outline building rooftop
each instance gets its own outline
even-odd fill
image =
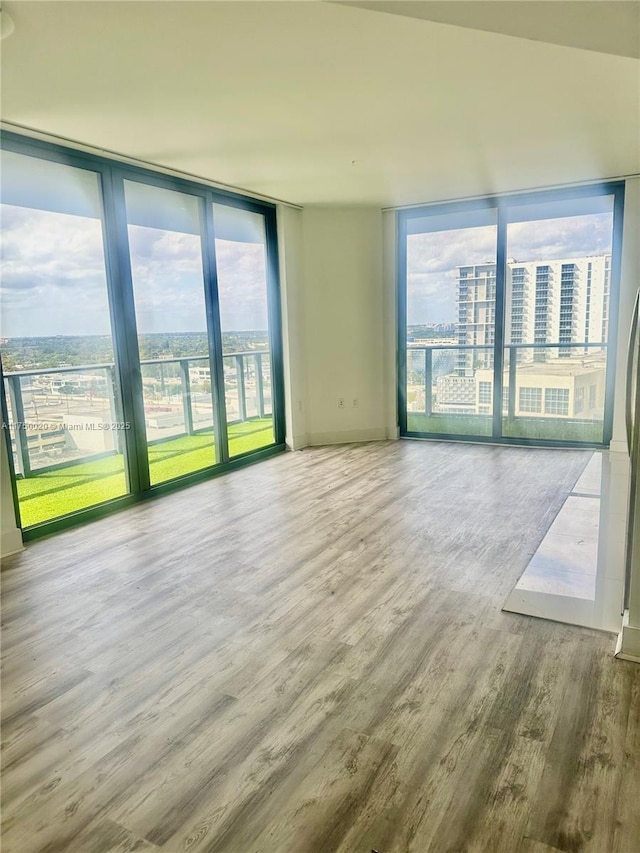
[[[573,376],[586,374],[603,370],[606,362],[603,354],[600,358],[592,357],[580,359],[560,358],[542,362],[534,362],[523,364],[518,366],[518,370],[519,374],[528,376],[535,375]]]

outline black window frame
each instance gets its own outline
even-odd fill
[[[612,437],[622,244],[625,186],[624,180],[613,180],[570,187],[484,196],[462,201],[440,202],[396,210],[396,332],[397,420],[400,437],[430,440],[445,440],[522,446],[592,448],[607,449]],[[545,203],[595,198],[601,196],[613,196],[613,217],[611,259],[609,287],[607,355],[602,440],[597,442],[523,437],[503,435],[503,401],[506,337],[507,231],[509,208]],[[496,284],[493,361],[494,365],[493,412],[492,435],[410,431],[407,426],[407,240],[410,220],[448,214],[460,214],[461,227],[465,227],[464,216],[486,210],[495,210],[497,225],[496,256]]]
[[[133,427],[125,432],[125,470],[129,491],[126,495],[31,526],[22,528],[9,428],[4,430],[9,462],[16,519],[25,542],[101,517],[139,502],[184,488],[285,451],[285,398],[282,326],[276,204],[172,174],[40,139],[4,131],[0,139],[0,149],[97,173],[102,198],[106,277],[111,312],[115,365],[125,418]],[[129,180],[189,194],[198,198],[203,219],[201,231],[212,385],[217,391],[213,412],[215,436],[221,447],[221,460],[204,469],[155,485],[150,484],[145,432],[145,421],[127,231],[127,217],[124,199],[124,180]],[[214,202],[264,216],[272,414],[274,442],[264,447],[229,457],[226,430],[222,349],[215,257]],[[5,424],[7,410],[2,362],[0,357],[0,400]]]

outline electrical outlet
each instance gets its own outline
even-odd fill
[[[337,402],[337,407],[340,408],[344,408],[344,398],[339,398]]]
[[[358,399],[356,398],[354,398],[352,403],[353,407],[358,407]]]

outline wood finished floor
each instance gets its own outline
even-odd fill
[[[3,852],[8,853],[196,851],[200,853],[524,853],[638,853],[640,849],[640,666],[613,659],[613,636],[499,611],[589,458],[589,453],[412,442],[392,442],[309,450],[279,457],[36,544],[7,562],[3,576]]]

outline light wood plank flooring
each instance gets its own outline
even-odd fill
[[[7,562],[3,575],[3,853],[166,851],[197,853],[565,853],[638,853],[640,849],[640,666],[613,659],[613,636],[502,612],[500,608],[589,459],[589,453],[406,441],[318,449],[290,453],[36,544]]]

